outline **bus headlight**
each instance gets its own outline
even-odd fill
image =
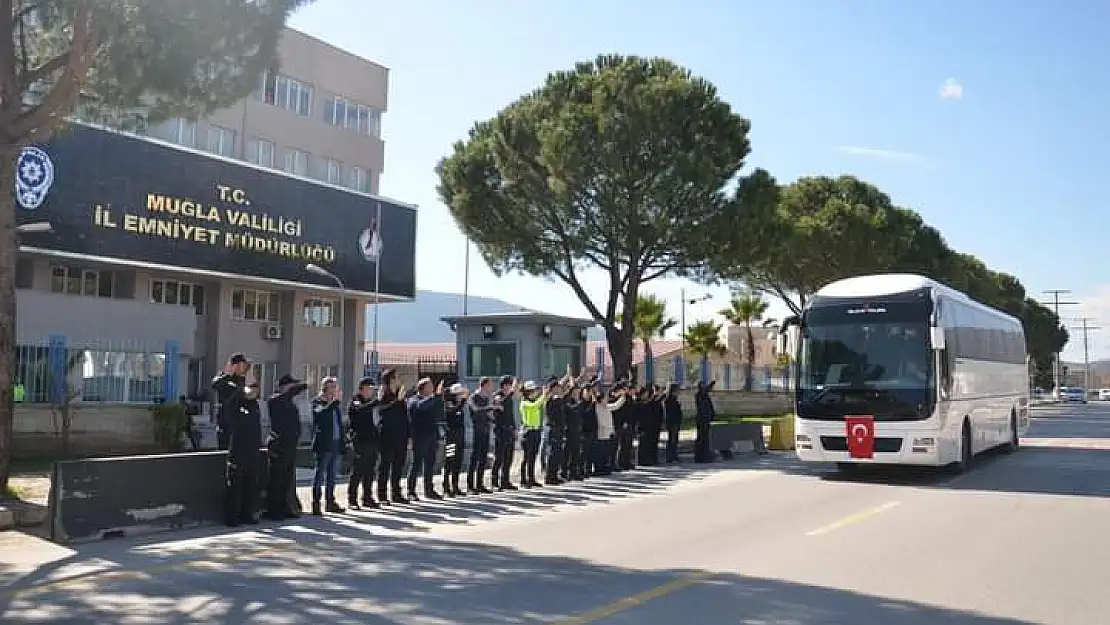
[[[936,439],[933,437],[923,437],[919,438],[914,438],[912,442],[911,451],[914,453],[931,453],[935,450],[936,444]]]
[[[801,449],[812,450],[813,448],[811,439],[809,435],[803,434],[796,434],[796,448]]]

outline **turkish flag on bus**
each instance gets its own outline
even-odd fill
[[[855,459],[872,459],[874,455],[875,430],[874,428],[874,416],[847,416],[845,420],[846,426],[847,446],[850,458]]]

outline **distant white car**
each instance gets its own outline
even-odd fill
[[[1059,396],[1059,401],[1065,403],[1078,403],[1087,404],[1087,395],[1085,389],[1074,387],[1065,387],[1060,389]]]
[[[1098,397],[1100,401],[1110,401],[1110,388],[1105,388],[1098,391]]]

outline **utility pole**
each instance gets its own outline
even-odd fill
[[[1072,327],[1071,329],[1082,331],[1083,337],[1084,363],[1084,388],[1085,392],[1089,392],[1090,386],[1090,368],[1089,349],[1088,334],[1089,332],[1101,329],[1101,327],[1090,325],[1091,319],[1087,318],[1080,318],[1079,321],[1081,325]]]
[[[1059,307],[1062,305],[1078,305],[1078,302],[1070,301],[1060,301],[1060,295],[1072,293],[1066,289],[1055,289],[1053,290],[1046,290],[1042,293],[1052,296],[1052,302],[1041,302],[1046,305],[1051,304],[1057,317],[1059,318]],[[1060,358],[1060,352],[1054,354],[1053,372],[1054,384],[1054,389],[1058,394],[1060,386],[1061,365]]]

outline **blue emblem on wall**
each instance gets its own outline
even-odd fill
[[[16,163],[15,180],[15,191],[17,204],[26,210],[37,210],[44,201],[54,181],[54,166],[48,154],[38,147],[30,146],[23,149]]]

